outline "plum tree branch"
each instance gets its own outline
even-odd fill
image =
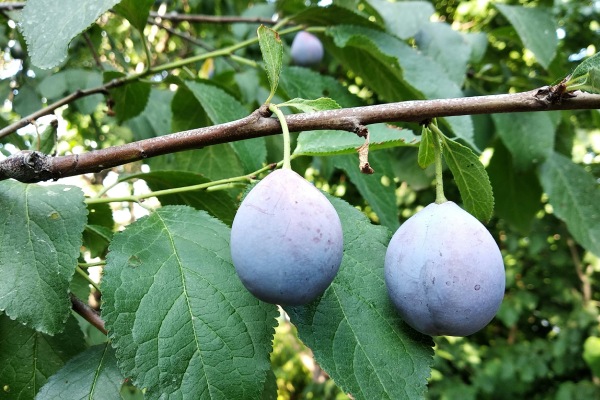
[[[279,21],[270,18],[252,17],[226,16],[202,15],[186,14],[172,13],[160,14],[156,12],[151,12],[150,17],[156,17],[175,22],[189,22],[200,23],[223,24],[246,23],[255,23],[269,25],[275,24]]]
[[[282,133],[278,119],[272,118],[267,106],[265,105],[244,118],[223,124],[174,133],[81,154],[52,157],[39,152],[23,151],[15,154],[0,162],[0,180],[13,178],[22,182],[35,182],[95,172],[151,157],[218,144]],[[600,109],[600,95],[574,91],[574,97],[550,101],[547,88],[543,88],[521,93],[432,100],[419,100],[289,115],[286,119],[290,133],[311,130],[341,130],[358,133],[364,125],[389,122],[421,122],[432,118],[464,115],[582,109]]]
[[[90,307],[80,299],[71,293],[70,298],[73,310],[101,332],[107,336],[107,332],[104,322],[95,310]]]

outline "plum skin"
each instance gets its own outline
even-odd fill
[[[331,283],[339,270],[343,254],[343,237],[340,219],[333,206],[320,191],[294,171],[283,169],[274,171],[262,180],[250,191],[242,202],[234,218],[231,231],[231,256],[237,273],[245,287],[257,298],[270,303],[285,305],[300,305],[308,303],[323,293]]]
[[[505,272],[502,256],[492,236],[480,222],[453,202],[448,201],[441,204],[430,204],[410,218],[396,231],[389,244],[385,259],[384,273],[389,295],[394,305],[405,322],[419,332],[429,335],[468,336],[484,328],[495,316],[502,301],[505,289]]]
[[[323,46],[319,38],[309,32],[301,31],[293,39],[291,47],[291,55],[295,64],[302,66],[308,66],[315,65],[321,62],[324,54]]]

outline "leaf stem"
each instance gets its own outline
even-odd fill
[[[95,262],[89,263],[78,263],[77,266],[81,268],[88,268],[98,266],[102,266],[106,265],[106,261],[104,260],[102,261]]]
[[[125,196],[121,197],[103,198],[90,198],[85,200],[86,204],[96,204],[116,202],[135,202],[140,204],[142,200],[149,198],[175,194],[199,190],[221,190],[233,187],[228,185],[241,182],[251,182],[255,176],[263,172],[273,169],[278,166],[280,163],[274,165],[270,164],[251,173],[245,175],[208,182],[200,184],[162,190],[136,195]],[[140,176],[136,176],[135,178],[140,178]],[[128,178],[126,178],[121,181],[122,182]]]
[[[283,168],[287,169],[291,169],[291,160],[290,162],[291,147],[290,134],[285,117],[281,110],[274,104],[269,104],[269,110],[273,112],[277,117],[281,125],[283,135],[284,151]]]
[[[435,204],[441,204],[447,201],[447,200],[444,194],[443,183],[442,153],[441,142],[443,139],[444,135],[434,123],[430,123],[429,127],[434,134],[433,142],[434,148],[435,167],[436,189],[436,197]]]
[[[80,275],[100,293],[100,290],[96,282],[94,282],[86,272],[78,265],[76,267],[76,272]]]

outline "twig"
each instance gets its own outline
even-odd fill
[[[72,309],[78,314],[95,327],[101,332],[106,335],[108,334],[105,328],[104,322],[95,310],[94,310],[81,300],[71,293],[70,298],[72,305]]]
[[[198,15],[171,13],[160,15],[155,12],[151,12],[150,17],[158,17],[167,20],[178,22],[196,22],[200,23],[223,24],[246,23],[250,23],[267,24],[272,25],[277,23],[277,21],[269,18],[253,17],[223,16]]]
[[[591,301],[592,297],[592,290],[590,281],[588,276],[583,270],[583,265],[574,241],[572,238],[568,238],[567,243],[571,256],[575,269],[577,275],[581,283],[581,289],[583,297],[583,302],[585,306]]]
[[[97,52],[92,43],[88,33],[84,31],[83,36],[87,45],[91,52],[94,60],[98,68],[103,72],[104,68],[100,60],[100,58]]]
[[[25,5],[25,2],[13,2],[9,3],[0,3],[0,11],[11,11],[18,10],[22,9]]]
[[[24,182],[35,182],[95,172],[151,157],[218,144],[281,133],[281,126],[277,120],[270,117],[270,112],[263,106],[245,118],[223,124],[175,133],[93,151],[82,154],[53,157],[37,152],[23,151],[0,161],[0,180],[12,178]],[[463,115],[581,109],[600,109],[600,95],[578,92],[574,98],[567,98],[560,102],[554,104],[539,94],[539,89],[521,93],[435,100],[420,100],[290,115],[286,116],[289,132],[297,132],[311,130],[343,130],[357,133],[363,125],[386,122],[419,122],[431,118]]]

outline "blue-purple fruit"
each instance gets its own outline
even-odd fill
[[[323,46],[319,38],[312,34],[301,30],[294,38],[291,47],[291,55],[295,64],[302,66],[312,66],[320,63],[324,54]]]
[[[478,220],[455,204],[449,201],[441,204],[430,204],[410,218],[399,228],[390,241],[385,260],[385,279],[390,297],[404,321],[419,332],[430,335],[468,336],[480,330],[493,319],[503,299],[505,288],[505,273],[502,256],[496,243],[488,231]]]
[[[333,280],[340,266],[343,253],[343,238],[340,220],[333,206],[321,192],[298,174],[291,170],[282,169],[274,171],[261,181],[247,194],[235,216],[231,232],[231,254],[236,271],[245,287],[258,298],[266,302],[285,305],[299,305],[308,303],[323,293]]]

